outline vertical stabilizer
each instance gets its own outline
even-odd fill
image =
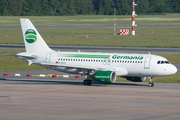
[[[27,52],[41,52],[48,51],[52,51],[47,45],[39,33],[29,19],[20,19],[22,31],[25,45],[26,51]]]

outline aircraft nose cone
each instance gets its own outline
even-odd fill
[[[170,75],[172,75],[176,73],[177,71],[177,70],[176,66],[172,65],[168,67],[170,68],[167,69],[167,73]]]
[[[172,65],[170,70],[171,74],[175,74],[177,72],[177,68],[173,65]]]

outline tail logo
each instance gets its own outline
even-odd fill
[[[36,42],[37,40],[37,36],[36,32],[32,29],[28,29],[25,33],[25,39],[27,42],[31,44]]]

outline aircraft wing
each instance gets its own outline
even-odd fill
[[[69,68],[82,69],[88,70],[103,71],[115,71],[117,76],[124,76],[128,74],[127,70],[125,68],[121,67],[115,68],[117,67],[111,68],[103,68],[88,66],[83,66],[77,65],[63,64],[58,64],[44,63],[40,63],[41,65],[45,65],[55,67],[65,67]]]
[[[73,68],[80,69],[93,70],[99,71],[100,70],[106,70],[103,68],[101,68],[89,66],[83,66],[77,65],[63,64],[57,64],[45,63],[41,63],[41,65],[44,65],[58,67],[62,67]]]

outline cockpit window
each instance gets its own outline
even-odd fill
[[[167,64],[169,64],[169,62],[167,61],[164,62]]]
[[[158,61],[157,64],[169,64],[169,62],[167,61]]]

